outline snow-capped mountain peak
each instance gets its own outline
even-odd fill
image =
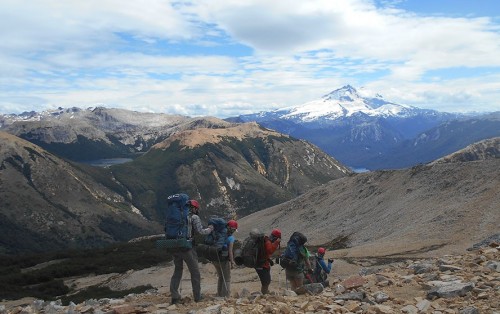
[[[350,101],[353,101],[361,97],[355,88],[349,85],[347,85],[339,89],[337,89],[323,96],[322,98],[326,100]]]
[[[297,106],[285,108],[277,111],[285,113],[280,118],[291,120],[299,120],[303,122],[312,122],[318,120],[335,120],[344,117],[349,117],[355,115],[380,116],[388,117],[393,116],[403,117],[412,115],[414,110],[419,109],[410,106],[400,105],[386,101],[379,93],[374,97],[366,97],[362,95],[352,86],[346,85],[327,94],[320,99],[316,100]]]

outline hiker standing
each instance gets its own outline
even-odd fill
[[[227,259],[218,260],[212,262],[214,265],[218,275],[217,294],[218,297],[230,297],[230,286],[231,276],[230,271],[235,265],[233,250],[233,247],[235,240],[233,233],[237,230],[238,226],[237,222],[234,220],[229,220],[227,223],[227,238],[225,244],[225,250],[227,246],[228,255]]]
[[[171,300],[171,304],[181,303],[181,296],[179,292],[179,288],[183,272],[183,262],[185,262],[191,275],[191,281],[194,301],[198,303],[201,299],[201,277],[198,264],[198,257],[195,249],[190,248],[188,249],[178,249],[173,252],[174,272],[171,278],[170,284]],[[194,235],[193,231],[203,235],[210,234],[214,227],[203,228],[200,217],[198,216],[200,204],[195,200],[188,200],[187,204],[189,208],[188,229],[188,233],[191,240],[194,241]]]
[[[264,256],[265,260],[264,264],[260,267],[256,268],[255,269],[259,277],[261,284],[261,290],[262,294],[269,294],[269,286],[271,282],[271,275],[270,271],[271,267],[270,256],[276,251],[280,244],[281,238],[281,233],[280,229],[273,229],[269,237],[265,236],[264,239]]]
[[[324,256],[326,252],[326,248],[320,247],[317,251],[316,258],[316,262],[314,272],[314,281],[318,283],[320,283],[325,287],[329,286],[329,283],[327,279],[327,275],[331,272],[333,260],[334,259],[330,258],[328,259],[328,263],[327,265],[324,259]]]
[[[290,281],[291,289],[299,294],[303,294],[299,288],[303,287],[304,279],[304,269],[309,273],[313,272],[309,259],[310,253],[304,245],[307,241],[307,239],[302,233],[298,232],[294,232],[290,238],[287,244],[287,248],[284,253],[284,257],[288,258],[292,260],[291,264],[285,268],[286,279]]]

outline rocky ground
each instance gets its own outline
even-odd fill
[[[185,275],[182,283],[183,305],[169,305],[168,283],[173,267],[169,265],[138,271],[131,270],[125,274],[115,274],[91,278],[68,280],[67,284],[81,287],[98,282],[116,289],[126,289],[136,285],[148,283],[156,288],[145,293],[130,295],[122,299],[110,299],[88,300],[80,304],[72,304],[64,306],[57,302],[48,302],[27,299],[0,304],[0,313],[115,313],[120,314],[143,313],[225,313],[402,313],[459,313],[463,314],[484,313],[500,314],[500,245],[496,242],[472,251],[466,251],[462,254],[420,258],[393,260],[386,259],[353,261],[347,258],[335,258],[333,271],[329,278],[331,286],[324,288],[315,284],[308,286],[304,294],[299,295],[287,289],[284,274],[277,265],[272,268],[273,282],[271,286],[273,292],[269,295],[261,295],[259,291],[259,283],[254,271],[247,268],[239,268],[232,271],[231,289],[234,297],[224,299],[215,297],[216,284],[216,274],[211,264],[201,264],[202,278],[203,302],[196,303],[191,300],[191,289],[188,272]],[[328,252],[329,256],[336,257],[337,252]]]

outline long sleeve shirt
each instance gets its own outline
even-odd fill
[[[204,235],[210,234],[212,230],[212,228],[208,227],[207,228],[203,228],[200,217],[198,215],[194,214],[191,217],[191,225],[194,231],[195,231],[199,234]]]
[[[270,269],[270,264],[269,260],[270,256],[274,253],[281,243],[278,241],[273,242],[266,236],[264,240],[265,250],[266,256],[266,260],[262,268],[269,269]]]
[[[315,275],[317,276],[320,274],[322,270],[327,274],[329,274],[331,271],[332,267],[332,263],[330,262],[327,264],[326,264],[324,259],[319,257],[316,258],[317,262],[317,265],[315,271]],[[319,268],[318,266],[319,264]]]

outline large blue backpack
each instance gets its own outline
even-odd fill
[[[292,270],[298,270],[301,266],[301,262],[300,249],[307,241],[307,237],[303,234],[299,232],[294,232],[287,243],[287,246],[285,250],[281,255],[279,260],[279,264],[284,268]]]
[[[170,195],[167,199],[166,219],[165,224],[165,234],[167,239],[176,239],[183,238],[187,239],[190,238],[189,229],[189,206],[186,204],[189,199],[188,195],[180,193],[182,194],[178,194]]]
[[[192,248],[191,231],[189,212],[189,207],[187,203],[189,199],[188,195],[182,193],[171,195],[167,198],[167,208],[165,214],[165,239],[157,240],[155,245],[159,248],[164,248],[168,250],[176,250],[180,248],[187,249]]]

